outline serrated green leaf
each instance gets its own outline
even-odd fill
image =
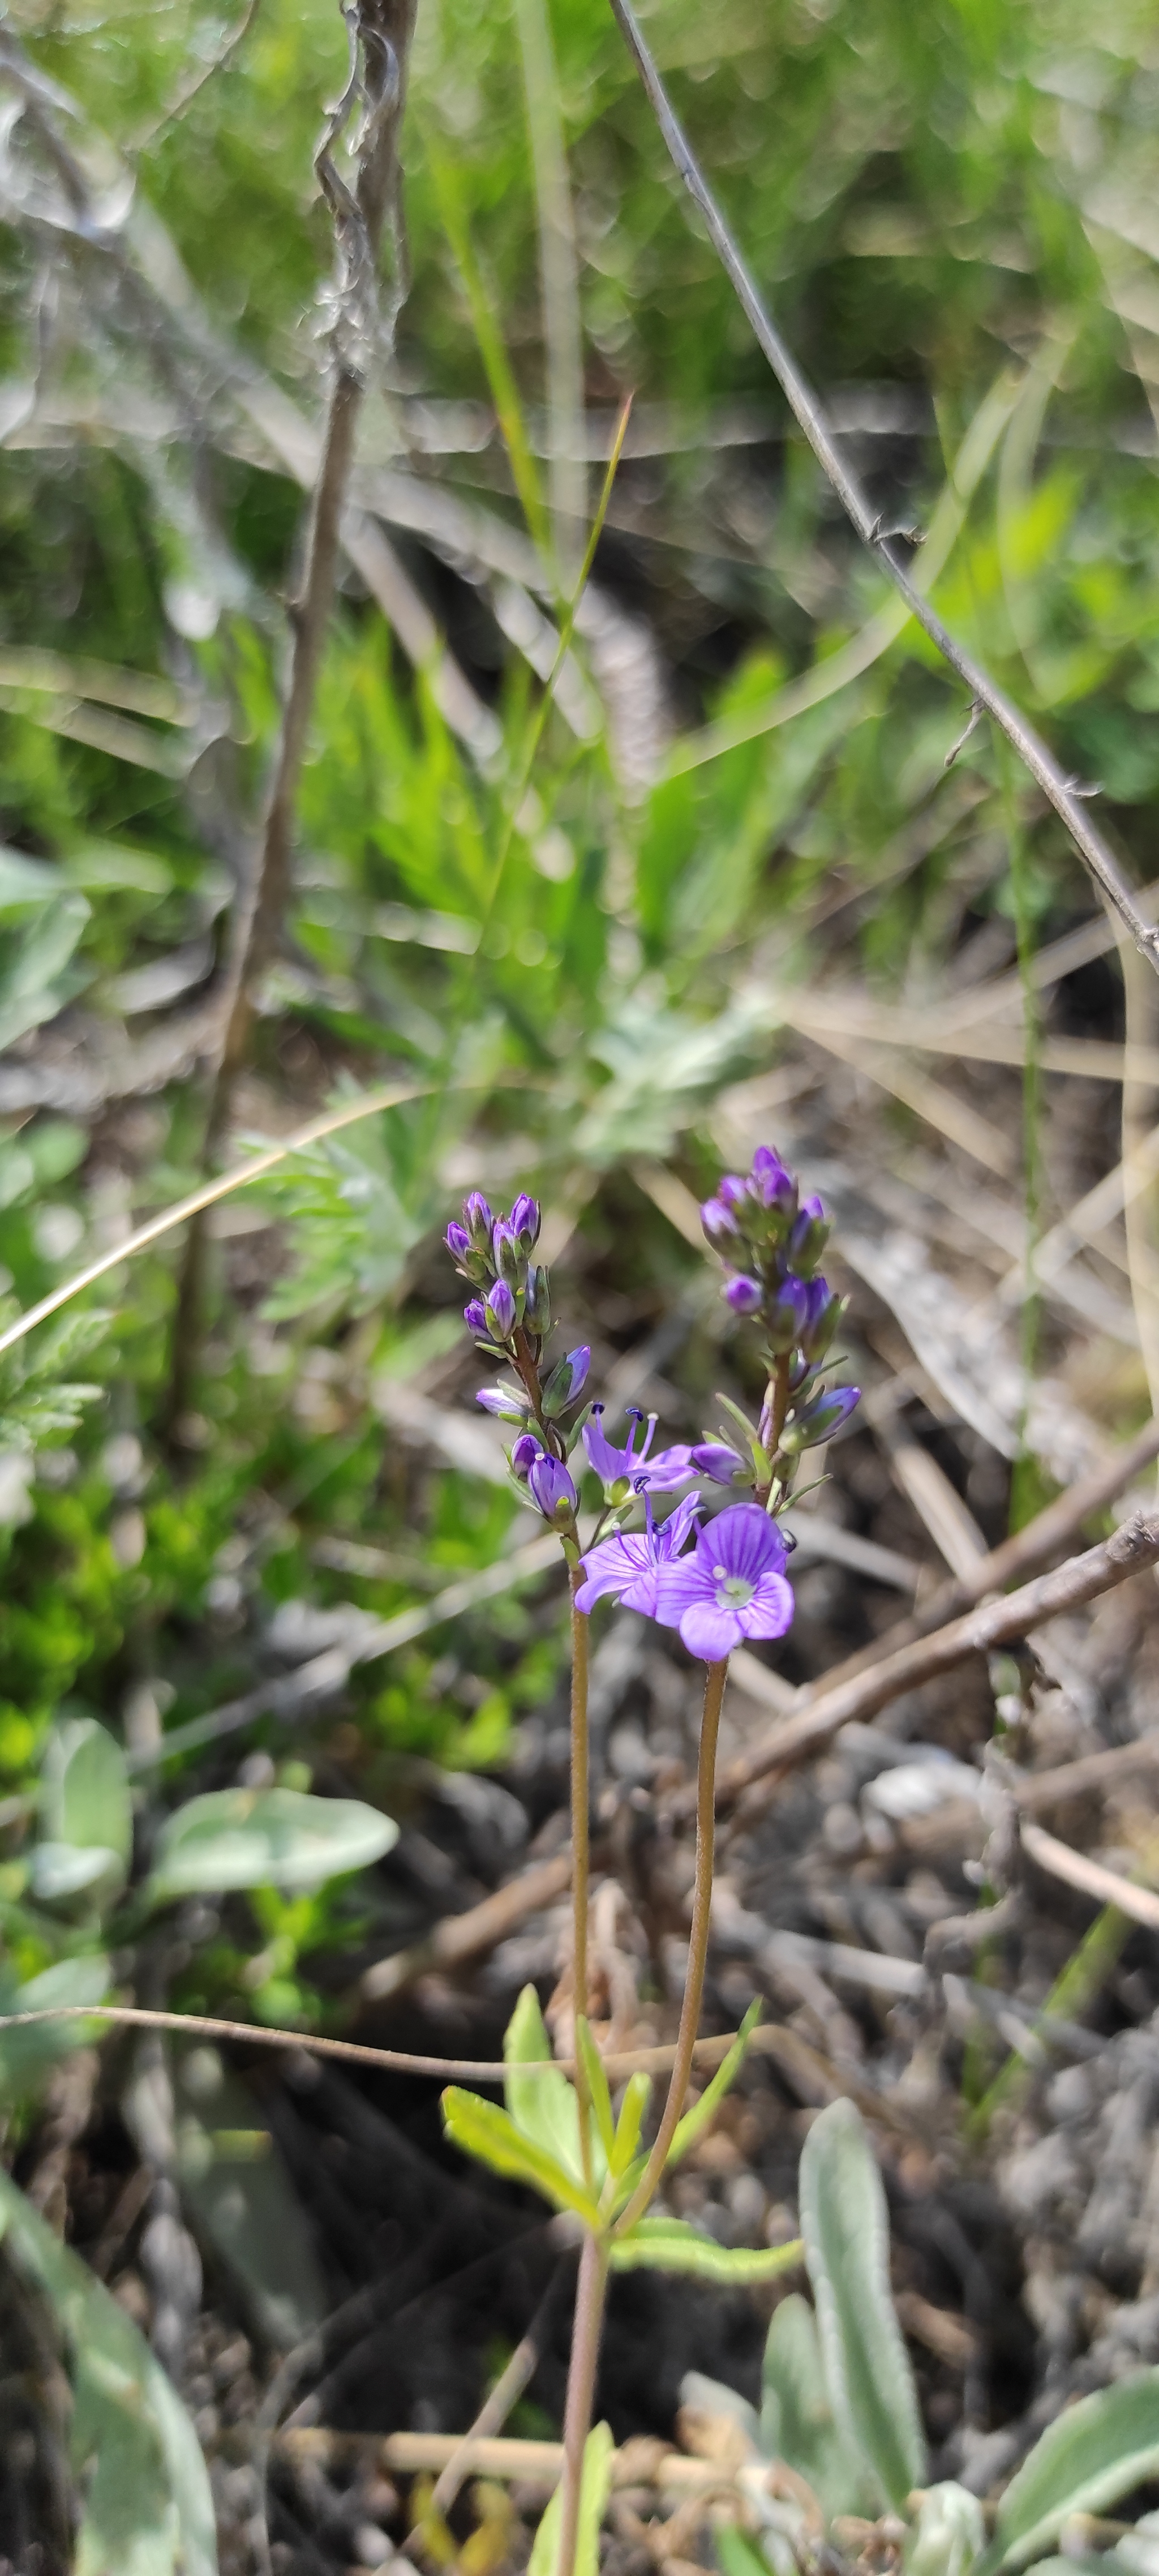
[[[74,2397],[69,2434],[70,2462],[83,2502],[72,2562],[74,2576],[217,2576],[214,2512],[206,2468],[191,2421],[166,2374],[129,2318],[78,2257],[60,2242],[5,2172],[0,2169],[0,2228],[18,2263],[51,2304],[68,2349]]]
[[[594,2232],[599,2227],[600,2213],[596,2202],[558,2159],[528,2137],[503,2110],[458,2087],[448,2087],[440,2098],[446,2135],[460,2148],[505,2177],[526,2182],[558,2207],[573,2209]]]
[[[888,2214],[881,2179],[861,2116],[851,2102],[839,2099],[819,2114],[810,2129],[800,2163],[799,2206],[830,2401],[837,2426],[851,2436],[874,2473],[882,2504],[901,2510],[909,2493],[926,2482],[926,2451],[913,2376],[891,2298],[888,2267]]]
[[[639,2070],[630,2077],[625,2088],[616,2127],[612,2155],[609,2161],[609,2169],[618,2180],[625,2182],[637,2149],[642,2124],[652,2092],[652,2079]]]
[[[1019,2567],[1046,2553],[1067,2517],[1078,2512],[1100,2513],[1143,2482],[1159,2475],[1159,2368],[1149,2368],[1082,2399],[1061,2414],[1034,2447],[1002,2497],[991,2543],[980,2563],[978,2576],[988,2576],[1001,2566]]]
[[[575,2027],[577,2050],[586,2074],[589,2094],[599,2137],[605,2156],[610,2160],[614,2147],[614,2125],[610,2092],[602,2061],[595,2046],[586,2017],[577,2014]]]
[[[614,2442],[610,2427],[604,2422],[592,2428],[585,2445],[573,2576],[598,2576],[600,2527],[610,2491]],[[544,2512],[534,2537],[527,2576],[556,2576],[563,2491],[558,2487]]]
[[[195,1797],[168,1819],[158,1840],[154,1867],[146,1893],[153,1906],[189,1894],[272,1885],[282,1889],[314,1889],[332,1876],[365,1867],[391,1849],[399,1832],[393,1820],[360,1801],[321,1798],[280,1787],[267,1790],[231,1789]]]
[[[777,2248],[724,2248],[685,2222],[663,2215],[644,2216],[625,2235],[612,2238],[610,2259],[615,2269],[650,2268],[692,2274],[730,2286],[771,2280],[800,2261],[802,2249],[798,2240]]]
[[[682,2117],[675,2132],[665,2165],[672,2166],[679,2162],[712,2121],[720,2102],[728,2090],[747,2052],[749,2039],[763,2012],[763,2000],[757,1997],[747,2010],[732,2046],[697,2103]]]
[[[768,2456],[780,2458],[807,2481],[829,2519],[837,2513],[875,2513],[877,2500],[876,2482],[854,2439],[836,2425],[830,2403],[815,2314],[803,2296],[794,2293],[779,2302],[771,2322],[764,2355],[762,2377],[761,2444]]]
[[[518,2131],[552,2160],[558,2162],[577,2184],[583,2181],[577,2102],[573,2087],[561,2070],[524,2074],[520,2070],[525,2063],[542,2066],[554,2054],[534,1986],[529,1984],[522,1989],[504,2036],[504,2058],[507,2069],[504,2087],[507,2110]]]

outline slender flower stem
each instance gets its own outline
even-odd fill
[[[609,2261],[608,2242],[590,2234],[585,2237],[578,2276],[563,2430],[564,2457],[559,2545],[554,2576],[573,2576],[577,2547],[585,2445],[590,2428]]]
[[[573,2014],[586,2016],[588,2004],[588,1943],[590,1767],[588,1709],[589,1618],[575,1604],[583,1579],[582,1568],[569,1566],[571,1601],[572,1685],[571,1694],[571,1816],[573,1868]],[[590,2099],[586,2073],[577,2042],[575,2082],[578,2100],[581,2153],[586,2181],[591,2182]]]
[[[695,1883],[688,1967],[676,2052],[666,2104],[644,2174],[616,2224],[616,2233],[626,2232],[644,2212],[657,2189],[683,2108],[691,2072],[706,1971],[714,1864],[716,1751],[728,1665],[728,1658],[707,1665],[698,1768]]]

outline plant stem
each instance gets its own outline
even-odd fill
[[[664,2113],[642,2178],[617,2222],[617,2232],[624,2232],[642,2215],[657,2189],[683,2108],[692,2066],[704,1986],[709,1938],[715,1838],[715,1777],[718,1734],[728,1667],[728,1658],[707,1665],[698,1763],[694,1897],[687,1974],[676,2051]]]
[[[585,2237],[578,2276],[563,2430],[564,2455],[559,2546],[554,2576],[573,2576],[576,2556],[585,2446],[590,2428],[609,2261],[607,2242],[589,2234]]]
[[[573,2014],[586,2016],[588,2003],[588,1941],[590,1760],[588,1712],[588,1617],[577,1608],[576,1596],[584,1578],[580,1568],[570,1566],[572,1667],[571,1698],[571,1800],[573,1928]],[[585,2180],[591,2183],[590,2099],[587,2077],[577,2040],[575,2051],[575,2084],[579,2109],[580,2144]]]
[[[302,591],[291,612],[292,640],[290,671],[255,872],[235,942],[230,1007],[207,1115],[202,1165],[211,1170],[224,1134],[253,1022],[257,987],[274,953],[288,894],[296,801],[336,583],[341,527],[365,387],[367,279],[374,277],[386,219],[398,185],[397,145],[405,102],[407,66],[417,0],[391,0],[378,9],[361,0],[348,15],[352,71],[344,96],[329,118],[315,165],[334,220],[338,260],[334,367],[318,474],[312,501]],[[164,1425],[171,1432],[189,1407],[198,1353],[204,1297],[205,1232],[203,1216],[195,1214],[188,1232],[175,1313]],[[353,194],[334,168],[331,152],[356,103],[364,110]]]

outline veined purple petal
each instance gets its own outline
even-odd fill
[[[494,1388],[481,1390],[476,1395],[476,1404],[498,1418],[514,1422],[526,1422],[529,1410],[528,1401],[515,1389]]]
[[[488,1332],[486,1309],[482,1300],[476,1298],[469,1301],[463,1311],[464,1322],[472,1333],[480,1337],[485,1337]]]
[[[486,1312],[488,1327],[497,1342],[506,1342],[510,1337],[516,1321],[516,1309],[515,1300],[511,1287],[505,1279],[500,1278],[491,1286],[486,1303]]]
[[[540,1229],[541,1215],[539,1203],[526,1192],[520,1192],[516,1198],[512,1208],[509,1221],[512,1231],[520,1240],[525,1250],[530,1251],[536,1243]]]
[[[472,1249],[471,1239],[464,1227],[453,1221],[448,1226],[444,1240],[447,1248],[456,1262],[461,1262],[468,1257]]]
[[[691,1604],[678,1621],[681,1638],[689,1652],[709,1662],[722,1661],[742,1642],[745,1632],[735,1611],[720,1608],[714,1600],[706,1597]]]
[[[514,1473],[522,1480],[526,1480],[530,1469],[542,1452],[542,1443],[537,1435],[528,1431],[521,1434],[514,1443],[510,1455],[510,1462]]]
[[[694,1472],[706,1475],[719,1484],[729,1485],[745,1476],[751,1480],[751,1471],[736,1451],[723,1442],[707,1442],[693,1447],[689,1452],[691,1466]]]
[[[698,1539],[697,1558],[724,1568],[725,1576],[755,1584],[765,1572],[780,1572],[786,1560],[785,1544],[777,1525],[756,1503],[740,1503],[723,1510]]]
[[[785,1635],[792,1622],[795,1605],[791,1587],[785,1576],[775,1573],[766,1573],[761,1579],[750,1602],[737,1610],[737,1616],[742,1632],[746,1637],[768,1639]]]

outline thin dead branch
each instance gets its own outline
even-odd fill
[[[1159,1895],[1077,1852],[1034,1823],[1023,1824],[1020,1836],[1023,1851],[1036,1866],[1074,1889],[1093,1898],[1100,1905],[1111,1905],[1151,1930],[1159,1932]]]
[[[1023,715],[943,624],[918,588],[846,462],[823,409],[776,328],[673,111],[657,67],[628,0],[611,0],[612,9],[636,66],[674,166],[702,216],[715,249],[760,346],[802,430],[858,536],[882,566],[907,607],[974,700],[986,710],[1059,815],[1100,887],[1116,910],[1142,956],[1159,972],[1159,932],[1147,925],[1104,837],[1093,827],[1073,784]]]

